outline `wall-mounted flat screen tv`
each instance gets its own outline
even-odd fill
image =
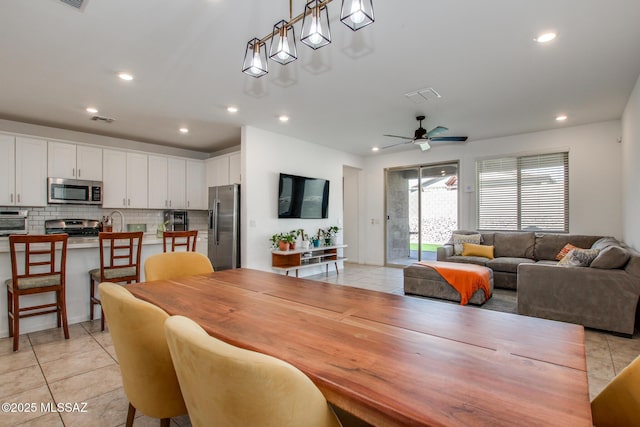
[[[278,213],[278,218],[298,218],[313,219],[328,218],[329,182],[328,180],[317,178],[312,178],[280,173],[279,180]]]

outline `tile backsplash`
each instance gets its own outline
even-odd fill
[[[44,233],[44,226],[45,220],[54,219],[90,219],[99,220],[104,216],[110,215],[114,210],[88,205],[52,205],[45,207],[35,207],[19,208],[28,210],[28,219],[29,233],[36,234],[40,234]],[[162,223],[163,215],[163,210],[143,209],[120,209],[119,211],[123,213],[125,224],[146,224],[147,232],[155,232],[158,224]],[[207,228],[208,212],[200,210],[188,210],[189,229],[206,230]],[[113,218],[113,225],[115,230],[119,229],[120,217],[116,214]],[[0,207],[0,210],[4,209],[15,210],[17,207]]]

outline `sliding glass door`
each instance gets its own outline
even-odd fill
[[[457,229],[458,221],[458,162],[387,169],[385,178],[386,196],[385,228],[386,238],[386,255],[385,264],[390,265],[406,265],[423,260],[435,260],[437,248],[448,240],[453,230]]]

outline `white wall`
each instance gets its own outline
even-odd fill
[[[333,225],[343,228],[342,211],[342,188],[343,166],[362,168],[362,158],[293,138],[251,127],[243,127],[242,132],[242,145],[241,150],[243,182],[241,192],[242,228],[242,267],[254,268],[267,271],[271,271],[270,238],[273,234],[302,228],[307,233]],[[278,178],[280,172],[311,177],[328,179],[330,183],[329,213],[327,219],[277,219]],[[324,268],[300,270],[300,276],[319,273]],[[338,234],[338,241],[342,242],[342,233]]]
[[[459,228],[476,229],[475,192],[464,192],[464,187],[470,184],[475,191],[475,161],[480,158],[496,157],[501,155],[550,152],[569,149],[569,179],[570,205],[569,232],[575,234],[611,235],[622,239],[622,177],[621,168],[622,146],[617,140],[621,135],[621,121],[610,121],[581,126],[565,127],[552,130],[470,142],[465,144],[440,146],[425,152],[416,149],[366,158],[364,172],[366,207],[362,219],[365,223],[365,234],[367,240],[363,247],[365,253],[365,263],[380,265],[384,264],[384,169],[399,166],[425,164],[460,160],[460,209]]]
[[[625,242],[636,249],[640,249],[640,204],[640,161],[640,76],[631,95],[622,117],[622,142],[623,160],[622,164],[623,186],[623,230]]]

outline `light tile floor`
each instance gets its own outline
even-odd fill
[[[0,402],[33,403],[37,406],[35,411],[16,413],[0,412],[0,426],[121,426],[125,423],[128,402],[122,388],[120,374],[112,342],[108,331],[100,332],[100,321],[94,321],[70,326],[71,340],[64,340],[60,328],[20,336],[20,351],[12,353],[12,339],[6,338],[0,339]],[[590,391],[592,398],[612,378],[640,353],[640,334],[636,333],[633,339],[619,337],[603,332],[587,330],[586,341],[588,372]],[[402,269],[347,264],[343,272],[316,275],[308,278],[338,284],[343,284],[402,295]],[[85,412],[61,412],[43,411],[41,405],[49,403],[86,403]],[[159,426],[159,421],[138,413],[134,423],[134,427]],[[187,416],[172,419],[171,427],[186,427],[191,425]]]

